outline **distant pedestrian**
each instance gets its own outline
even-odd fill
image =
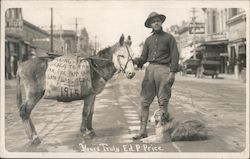
[[[145,26],[148,28],[152,28],[152,35],[147,38],[144,44],[142,53],[140,57],[134,59],[134,63],[140,68],[147,62],[149,62],[149,64],[145,71],[145,75],[142,83],[141,98],[142,96],[141,107],[141,111],[140,120],[141,124],[140,127],[140,131],[132,139],[139,139],[147,137],[147,130],[146,130],[149,113],[149,108],[154,99],[155,96],[157,96],[160,109],[168,112],[168,103],[171,96],[171,88],[175,80],[175,74],[178,69],[179,53],[177,47],[175,39],[171,34],[164,32],[162,28],[162,24],[166,19],[165,15],[159,14],[155,12],[151,12],[145,22]]]

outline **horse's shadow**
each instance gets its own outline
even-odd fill
[[[116,144],[118,141],[121,135],[121,130],[125,128],[123,127],[111,127],[107,128],[97,129],[95,131],[95,135],[83,136],[81,132],[76,132],[67,137],[69,139],[67,140],[65,139],[60,142],[56,142],[54,143],[50,142],[46,142],[46,136],[40,138],[42,139],[40,144],[32,144],[32,142],[31,141],[25,144],[23,147],[22,151],[27,152],[59,152],[61,151],[61,147],[68,147],[66,148],[70,151],[78,152],[82,150],[80,144],[85,145],[88,147],[95,147],[96,145],[103,144],[109,144],[111,143]]]

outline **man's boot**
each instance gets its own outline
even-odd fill
[[[139,131],[133,138],[135,140],[143,138],[146,138],[148,136],[147,131],[147,124],[149,113],[149,107],[143,107],[141,111],[142,111],[141,114],[140,122],[141,122],[140,126],[140,130]]]

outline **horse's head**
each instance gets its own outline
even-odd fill
[[[115,50],[113,53],[113,60],[112,58],[115,67],[118,71],[122,71],[126,76],[129,79],[133,78],[135,74],[134,68],[132,60],[132,57],[133,53],[131,47],[130,47],[132,43],[131,38],[129,35],[126,41],[123,34],[121,35],[119,42],[114,46],[117,46],[113,49]]]

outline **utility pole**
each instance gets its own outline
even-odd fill
[[[78,47],[78,43],[77,32],[78,23],[77,22],[77,18],[75,18],[75,29],[76,35],[75,36],[76,48],[76,52],[78,52],[77,47]]]
[[[95,55],[97,51],[97,40],[96,42],[97,36],[95,34]]]
[[[194,53],[193,58],[196,59],[196,45],[195,47],[196,39],[196,16],[195,15],[197,11],[195,8],[192,8],[191,13],[192,11],[192,21],[193,27],[192,25],[193,29],[192,27],[193,35],[193,44],[194,50],[193,48]]]
[[[53,8],[51,8],[51,27],[50,40],[50,51],[52,54],[53,50]]]
[[[78,47],[78,41],[79,43],[77,34],[78,30],[78,25],[81,25],[82,21],[81,23],[81,18],[74,18],[71,20],[75,21],[68,24],[76,26],[75,27],[75,45],[76,47],[75,48],[77,49],[73,50],[77,52],[80,51]]]
[[[64,41],[62,36],[63,32],[62,29],[62,25],[60,25],[60,40],[61,46],[61,50],[63,54],[65,53],[64,48]]]

